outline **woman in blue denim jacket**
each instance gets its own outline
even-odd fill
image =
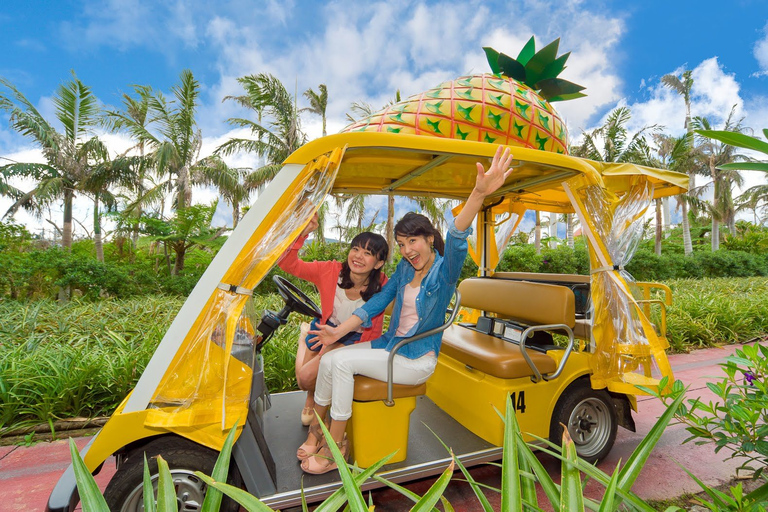
[[[342,452],[346,454],[347,446],[344,434],[347,422],[351,415],[355,374],[363,375],[380,380],[387,380],[387,359],[390,351],[401,339],[441,326],[467,254],[467,238],[472,230],[471,225],[487,196],[499,189],[509,174],[512,154],[499,146],[488,172],[479,162],[475,187],[449,230],[445,241],[426,217],[412,212],[405,215],[395,226],[395,235],[402,259],[387,284],[350,318],[335,328],[325,325],[309,333],[317,335],[317,343],[324,345],[322,351],[347,333],[361,326],[368,326],[371,318],[382,312],[394,298],[395,304],[388,331],[378,339],[341,348],[330,352],[321,359],[315,392],[315,411],[324,419],[330,404],[330,433]],[[393,381],[398,384],[417,385],[426,381],[434,372],[442,338],[442,332],[406,345],[399,350],[393,361]],[[322,435],[318,420],[314,417],[306,442],[298,449],[297,456],[302,462],[302,468],[306,473],[321,474],[337,468],[327,447],[321,448]]]

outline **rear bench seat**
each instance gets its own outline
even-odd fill
[[[497,272],[493,274],[493,279],[520,280],[561,285],[569,288],[574,292],[575,300],[575,313],[576,321],[573,331],[575,338],[589,341],[591,336],[591,329],[592,323],[590,317],[591,302],[590,289],[590,276],[577,274],[536,273],[526,272]]]
[[[465,279],[459,286],[463,307],[492,312],[497,318],[508,319],[525,326],[564,324],[572,328],[575,324],[575,300],[573,291],[569,287],[542,283],[512,280],[484,278]],[[510,379],[533,376],[533,372],[525,360],[518,344],[459,325],[455,323],[444,332],[441,350],[442,353],[488,375],[503,379]],[[547,354],[529,349],[527,353],[542,374],[553,373],[557,367],[555,360]]]

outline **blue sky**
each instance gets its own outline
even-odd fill
[[[578,0],[422,2],[401,0],[362,2],[355,1],[311,2],[296,0],[273,1],[165,2],[134,0],[84,1],[5,1],[0,12],[0,43],[5,50],[0,65],[0,75],[15,84],[46,116],[54,117],[49,97],[73,69],[106,105],[116,105],[133,83],[168,91],[184,68],[190,68],[203,87],[198,121],[205,137],[204,153],[227,139],[230,130],[225,119],[241,113],[229,102],[221,104],[223,96],[241,92],[235,78],[251,73],[270,72],[300,92],[324,82],[329,89],[329,133],[344,126],[344,115],[353,101],[365,101],[377,107],[387,102],[399,88],[405,97],[465,73],[487,71],[482,45],[515,55],[532,33],[540,45],[561,36],[561,52],[572,51],[564,77],[585,86],[588,97],[559,105],[574,139],[584,129],[594,128],[613,107],[626,104],[633,109],[633,127],[659,123],[675,134],[682,131],[684,108],[681,98],[659,84],[660,76],[684,69],[694,69],[693,114],[710,117],[717,126],[735,103],[748,126],[758,129],[768,127],[768,3],[764,0],[631,2]],[[7,118],[0,118],[0,158],[33,158],[34,150],[24,139],[8,130]],[[320,135],[319,119],[304,116],[303,127],[312,137]],[[116,151],[128,146],[118,135],[108,139]],[[255,165],[253,157],[238,157],[237,165]]]

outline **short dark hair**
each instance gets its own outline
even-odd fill
[[[389,252],[389,247],[385,238],[378,234],[366,231],[361,233],[354,237],[350,243],[350,248],[359,247],[369,251],[375,256],[377,260],[386,262]],[[381,290],[381,268],[375,268],[370,272],[368,283],[364,291],[361,292],[361,296],[366,302],[376,293]],[[340,275],[339,286],[343,289],[353,288],[354,284],[351,279],[351,272],[348,263],[348,257],[343,261]]]
[[[432,224],[428,218],[423,215],[413,212],[409,212],[399,220],[395,226],[394,232],[396,236],[421,236],[425,237],[433,236],[433,243],[434,247],[441,256],[444,254],[444,242],[441,234]]]

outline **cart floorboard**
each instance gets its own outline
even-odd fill
[[[407,458],[401,462],[384,466],[378,474],[394,482],[405,482],[442,473],[449,463],[449,455],[436,436],[442,440],[465,465],[469,466],[500,459],[503,450],[476,436],[443,411],[424,395],[417,399],[417,405],[410,418],[410,431]],[[325,498],[342,485],[336,470],[323,475],[311,475],[303,473],[295,454],[297,449],[306,438],[308,428],[302,426],[299,420],[299,414],[304,405],[305,392],[290,392],[271,395],[271,407],[264,414],[264,432],[275,462],[277,471],[277,494],[260,498],[266,505],[283,507],[299,505],[302,484],[309,503]],[[369,479],[362,489],[370,489],[383,486],[378,482]]]

